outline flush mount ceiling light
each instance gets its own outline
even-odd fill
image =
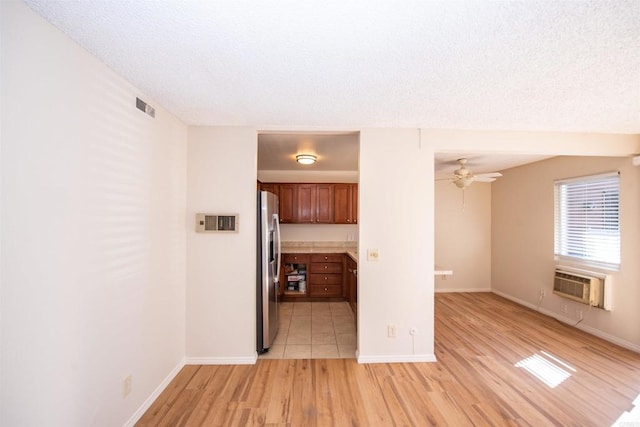
[[[309,154],[300,154],[296,155],[296,161],[301,164],[304,165],[310,165],[316,162],[317,158],[315,155]]]

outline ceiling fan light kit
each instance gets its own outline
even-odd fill
[[[502,176],[502,173],[497,172],[474,174],[466,167],[467,159],[465,158],[461,158],[456,160],[459,163],[460,167],[453,172],[453,177],[440,179],[441,180],[447,180],[455,184],[457,188],[464,190],[474,182],[493,182],[497,178]]]
[[[464,189],[473,183],[475,177],[471,176],[459,176],[461,177],[457,178],[453,181],[456,186],[461,189]]]

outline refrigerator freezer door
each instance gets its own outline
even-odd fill
[[[258,266],[257,313],[258,353],[266,352],[271,346],[278,331],[278,296],[280,257],[280,244],[278,206],[278,198],[274,194],[262,191],[259,196],[258,223]]]

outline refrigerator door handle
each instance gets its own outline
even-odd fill
[[[280,225],[279,216],[277,213],[273,215],[273,219],[275,223],[276,227],[277,241],[277,266],[276,273],[275,282],[279,284],[280,277],[281,261],[281,248],[280,229]]]

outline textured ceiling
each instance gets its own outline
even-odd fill
[[[259,129],[356,130],[365,127],[411,127],[468,129],[640,133],[640,0],[620,1],[433,2],[413,1],[398,3],[378,0],[305,2],[295,1],[134,1],[130,0],[84,1],[27,0],[30,6],[94,55],[189,125],[250,125]]]

